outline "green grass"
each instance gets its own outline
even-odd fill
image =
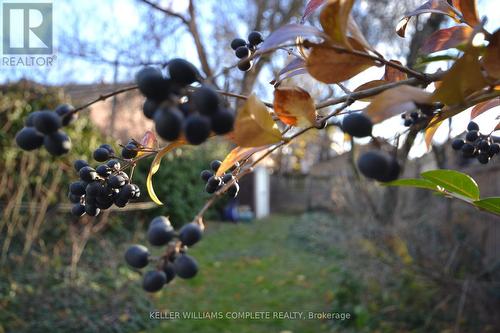
[[[298,311],[331,312],[333,297],[332,286],[337,268],[335,264],[335,251],[327,250],[313,251],[305,244],[307,235],[299,235],[305,231],[298,226],[301,222],[298,217],[277,216],[247,224],[209,224],[204,239],[189,251],[200,263],[200,271],[197,277],[189,281],[176,279],[159,294],[154,296],[157,311],[202,312],[265,311]],[[280,332],[284,331],[299,332],[330,332],[335,321],[277,319],[253,320],[248,319],[232,320],[227,319],[217,320],[162,320],[159,326],[152,332],[242,332]],[[348,310],[342,309],[334,309],[339,312]]]

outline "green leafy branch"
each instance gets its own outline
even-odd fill
[[[494,197],[480,198],[480,190],[475,180],[468,175],[454,170],[433,170],[422,173],[420,178],[415,178],[401,179],[385,184],[387,186],[395,186],[420,188],[430,190],[442,195],[460,200],[481,210],[500,216],[500,197]]]

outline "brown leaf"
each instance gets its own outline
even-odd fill
[[[415,103],[422,104],[426,104],[430,102],[431,93],[430,93],[418,88],[406,85],[402,85],[397,87],[387,90],[378,95],[373,99],[371,104],[366,109],[366,114],[371,117],[372,121],[376,123],[384,120],[396,115],[416,108]]]
[[[472,120],[480,115],[485,112],[492,108],[500,106],[500,97],[497,97],[490,100],[482,102],[474,106],[471,112],[471,117],[470,119]]]
[[[482,60],[482,63],[485,69],[489,76],[495,79],[500,79],[500,29],[498,29],[492,36],[490,40],[484,56]]]
[[[264,103],[258,99],[256,95],[252,94],[241,108],[239,111],[235,121],[234,131],[228,135],[236,144],[242,147],[257,147],[278,142],[282,139],[281,133]]]
[[[348,25],[350,14],[354,1],[355,0],[330,0],[320,13],[320,22],[323,29],[333,43],[345,46],[350,47],[347,34]]]
[[[431,53],[452,48],[456,47],[467,42],[470,38],[474,30],[468,26],[460,25],[449,28],[439,30],[433,33],[423,44],[421,51],[424,53]]]
[[[317,47],[313,47],[306,62],[307,69],[310,75],[321,82],[328,83],[338,83],[349,79],[367,69],[375,64],[374,61],[365,57],[344,52],[340,52],[328,47],[328,44],[323,44]],[[351,43],[355,48],[357,50],[363,51],[362,46],[356,44],[356,40],[350,39]]]
[[[405,37],[406,29],[410,19],[410,17],[404,17],[397,23],[396,28],[396,32],[399,36],[403,38]]]
[[[473,48],[469,48],[460,59],[457,60],[447,73],[443,76],[442,83],[434,92],[432,100],[437,102],[441,102],[447,105],[459,104],[465,101],[466,97],[472,93],[484,88],[487,84],[482,74],[478,58],[477,50]]]
[[[479,17],[477,9],[476,0],[453,0],[453,6],[459,10],[462,14],[464,18],[465,21],[472,26],[477,26],[480,22]]]
[[[388,82],[397,82],[402,80],[406,80],[408,78],[407,74],[393,67],[386,65],[385,67],[385,71],[383,79],[384,80]],[[396,60],[390,60],[390,62],[400,65],[402,65],[402,63]]]
[[[315,123],[317,115],[314,102],[309,93],[305,90],[299,87],[294,86],[292,87],[280,87],[274,90],[274,111],[281,121],[290,126],[305,126],[312,125]]]
[[[303,15],[301,19],[302,24],[308,16],[309,16],[317,9],[327,1],[325,0],[310,0],[307,4]]]
[[[217,171],[216,175],[221,176],[236,163],[247,159],[257,152],[264,150],[270,147],[272,145],[265,145],[258,147],[237,147],[232,150],[225,158]]]
[[[456,9],[449,5],[446,0],[430,0],[415,10],[411,12],[406,14],[400,21],[397,25],[396,30],[397,34],[401,37],[405,37],[405,33],[407,25],[411,17],[426,13],[434,13],[446,15],[458,22],[460,22]]]

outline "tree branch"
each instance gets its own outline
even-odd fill
[[[179,19],[186,25],[189,26],[189,20],[182,15],[178,13],[174,12],[169,9],[161,7],[157,4],[149,0],[139,0],[155,9],[164,13],[167,15],[178,18]]]

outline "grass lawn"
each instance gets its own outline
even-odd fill
[[[302,228],[300,217],[274,216],[269,218],[251,223],[236,224],[209,223],[204,239],[188,252],[199,261],[200,271],[195,279],[189,280],[176,279],[160,293],[153,296],[158,311],[202,312],[265,311],[342,312],[348,309],[332,309],[332,301],[335,296],[332,289],[338,267],[335,262],[338,253],[328,249],[311,249],[311,244],[307,244],[307,228]],[[198,319],[162,320],[153,332],[219,332],[331,332],[335,325],[336,321],[312,320],[295,320],[274,318],[262,320]]]

